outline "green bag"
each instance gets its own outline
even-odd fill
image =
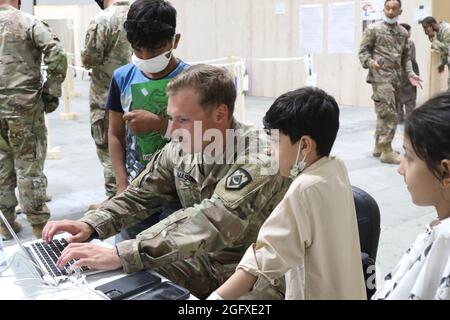
[[[149,111],[160,116],[167,116],[167,111],[168,97],[166,91],[167,84],[169,83],[170,79],[165,79],[161,80],[157,80],[131,85],[132,99],[132,109],[135,110],[141,109]],[[152,132],[144,134],[137,134],[137,145],[141,157],[140,161],[145,164],[147,164],[155,153],[166,145],[167,141],[161,136],[159,132]]]

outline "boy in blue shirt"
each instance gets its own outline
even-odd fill
[[[162,0],[153,1],[145,0],[137,0],[131,6],[124,26],[127,34],[127,38],[133,49],[132,63],[125,65],[115,71],[110,85],[109,94],[106,106],[109,111],[109,151],[116,177],[117,194],[122,193],[128,185],[146,167],[138,148],[136,134],[140,134],[152,132],[158,132],[164,137],[170,123],[167,118],[142,109],[132,108],[132,85],[165,79],[170,79],[181,73],[190,66],[175,57],[173,52],[178,46],[181,35],[176,33],[176,10],[169,2]],[[133,237],[138,230],[130,232],[129,236]],[[152,224],[158,221],[154,221],[147,224]]]

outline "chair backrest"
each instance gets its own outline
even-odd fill
[[[366,192],[356,187],[352,187],[356,210],[358,225],[361,250],[361,256],[366,288],[367,298],[370,299],[376,293],[375,274],[375,266],[378,246],[380,235],[380,213],[379,208],[375,200]]]
[[[356,210],[358,225],[360,240],[361,251],[368,254],[370,258],[371,258],[375,261],[377,256],[377,252],[380,235],[380,210],[375,200],[366,192],[359,188],[352,186]]]

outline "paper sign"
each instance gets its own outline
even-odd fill
[[[333,54],[349,54],[354,53],[355,45],[355,2],[342,2],[340,3],[335,3],[329,4],[328,25],[328,53]]]
[[[280,2],[275,4],[275,14],[278,15],[284,15],[286,12],[286,4],[284,2]]]
[[[300,45],[300,50],[301,54],[316,53],[322,53],[323,49],[323,34],[324,30],[323,25],[324,14],[323,5],[319,4],[320,5],[305,5],[300,7],[299,22],[299,33],[300,37],[299,41]]]

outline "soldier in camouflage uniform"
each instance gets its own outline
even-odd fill
[[[392,149],[392,142],[394,138],[398,121],[397,111],[400,103],[400,88],[402,81],[402,70],[406,72],[412,84],[416,86],[420,84],[420,79],[413,71],[409,50],[408,41],[408,32],[398,24],[398,18],[401,13],[401,2],[397,0],[386,0],[384,9],[385,17],[384,21],[377,22],[369,26],[364,33],[359,53],[359,57],[363,68],[369,69],[367,80],[368,83],[372,84],[373,92],[372,98],[375,104],[375,109],[377,116],[377,126],[375,136],[375,148],[372,155],[380,158],[381,162],[385,163],[398,164],[400,161],[400,155]]]
[[[43,170],[47,147],[47,132],[43,113],[53,112],[58,106],[61,93],[61,84],[65,78],[67,67],[66,56],[59,40],[47,24],[36,19],[32,16],[18,10],[20,1],[0,0],[0,208],[15,230],[19,231],[22,227],[15,220],[15,208],[18,202],[14,192],[17,185],[22,208],[33,228],[33,236],[40,237],[43,227],[49,218],[50,213],[45,203],[47,180],[43,174]],[[41,71],[42,55],[47,68],[47,79],[44,83]],[[10,234],[4,225],[0,223],[0,233],[3,238],[11,238]]]
[[[441,60],[441,64],[438,68],[439,73],[443,73],[447,64],[449,72],[448,83],[448,89],[450,92],[450,28],[450,24],[445,22],[438,23],[434,17],[427,17],[422,21],[422,25],[425,33],[429,38],[430,42],[432,43],[431,48],[439,52]]]
[[[85,47],[82,51],[81,55],[84,68],[91,69],[90,108],[91,132],[93,138],[96,145],[98,157],[104,169],[104,173],[106,194],[109,199],[116,194],[115,176],[108,150],[108,134],[109,114],[105,108],[109,87],[114,70],[130,62],[132,53],[131,46],[127,40],[125,31],[123,27],[130,6],[129,1],[110,0],[109,3],[105,3],[105,9],[92,20],[86,35]]]
[[[277,174],[267,175],[263,170],[269,168],[270,160],[265,152],[252,152],[248,144],[243,148],[236,147],[222,156],[229,160],[222,164],[216,161],[211,164],[203,163],[204,152],[195,152],[190,141],[172,141],[155,155],[145,169],[130,185],[126,191],[106,203],[96,211],[89,212],[79,221],[49,222],[44,230],[43,239],[50,241],[55,233],[66,229],[75,235],[69,242],[85,241],[94,234],[101,239],[105,239],[157,212],[164,205],[179,199],[184,208],[139,234],[136,239],[121,242],[113,249],[106,249],[90,244],[72,243],[63,253],[58,265],[63,267],[68,259],[84,257],[78,264],[106,270],[122,267],[128,273],[146,269],[154,270],[171,280],[187,288],[199,298],[205,298],[231,275],[249,245],[255,240],[261,226],[282,198],[289,185],[289,181]],[[266,138],[253,129],[237,122],[232,117],[236,95],[233,79],[222,69],[210,66],[195,66],[173,80],[168,86],[169,98],[168,112],[173,118],[173,130],[187,127],[195,121],[201,121],[204,127],[219,115],[221,119],[209,128],[219,129],[224,134],[227,129],[234,129],[238,138],[255,141]],[[258,298],[283,298],[283,287],[272,287],[266,292],[262,292]],[[229,138],[226,143],[234,140]]]
[[[405,118],[409,116],[416,107],[417,93],[417,87],[412,85],[407,74],[404,72],[402,72],[402,83],[401,87],[400,108],[398,111],[399,123],[404,123]],[[408,43],[410,51],[410,55],[413,68],[413,70],[418,76],[420,73],[419,66],[416,59],[416,50],[415,43],[411,39],[411,25],[404,23],[400,24],[408,31],[409,38]]]

